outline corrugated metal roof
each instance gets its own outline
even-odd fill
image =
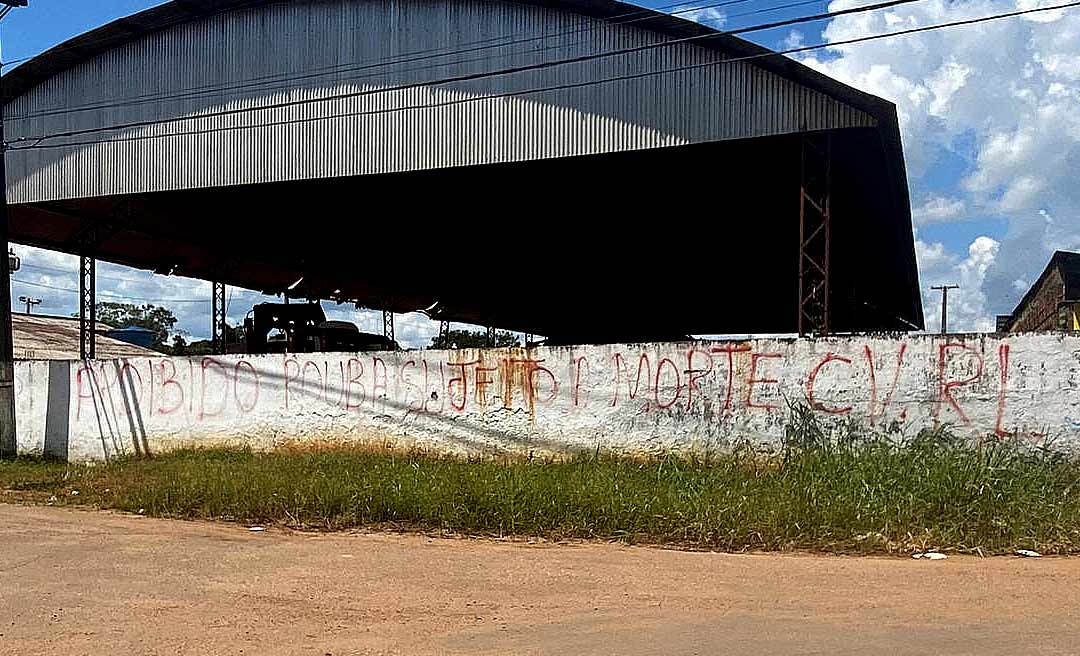
[[[19,360],[79,360],[79,355],[80,335],[78,319],[41,315],[30,315],[13,313],[12,318],[14,357]],[[155,351],[110,338],[100,334],[96,338],[96,357],[109,359],[114,358],[156,357],[163,355]],[[97,322],[97,331],[102,332],[111,329],[109,325]]]
[[[732,36],[654,47],[688,33],[706,37],[716,31],[679,19],[657,15],[650,21],[610,22],[601,17],[643,10],[618,3],[549,3],[534,5],[484,0],[452,0],[441,2],[325,0],[266,3],[203,4],[173,3],[124,19],[43,54],[4,76],[4,88],[15,94],[5,108],[7,138],[16,146],[7,153],[9,200],[14,203],[193,188],[384,173],[584,155],[828,129],[873,127],[893,114],[890,105],[821,79],[794,62],[724,61],[758,49]],[[541,38],[546,34],[564,35],[470,53],[470,44],[502,37]],[[37,142],[36,136],[134,124],[142,126]],[[552,66],[559,60],[628,50],[612,57]],[[493,76],[489,73],[536,65],[544,68]],[[451,56],[409,55],[438,49],[456,53]]]

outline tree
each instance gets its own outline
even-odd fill
[[[459,349],[464,348],[483,348],[489,346],[486,331],[452,330],[447,334],[446,344],[441,343],[438,335],[432,339],[431,348]],[[519,345],[518,337],[510,331],[496,331],[495,342],[495,347],[510,347]]]
[[[188,345],[186,339],[180,334],[175,334],[173,337],[172,344],[169,352],[174,355],[181,355],[185,353]]]
[[[212,339],[201,339],[188,342],[184,335],[177,333],[172,337],[172,345],[165,351],[175,356],[187,356],[210,355],[214,352]],[[226,323],[225,328],[225,335],[226,345],[232,345],[243,344],[245,335],[243,328],[239,326],[232,326]]]
[[[140,327],[153,331],[154,335],[153,349],[158,350],[167,350],[167,340],[177,320],[172,311],[166,308],[149,304],[139,305],[110,302],[97,303],[96,317],[99,322],[105,323],[115,328]]]

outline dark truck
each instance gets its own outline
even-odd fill
[[[356,325],[342,321],[328,321],[320,303],[301,303],[285,304],[264,303],[255,306],[244,321],[246,352],[251,354],[268,353],[346,352],[399,350],[397,342],[380,335],[360,332]]]

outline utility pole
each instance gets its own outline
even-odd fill
[[[11,262],[8,257],[0,257],[0,458],[14,458],[17,454],[14,379],[14,366],[11,312],[10,275]],[[6,169],[5,165],[7,148],[4,135],[3,111],[6,107],[6,100],[0,89],[0,190],[0,253],[9,253],[8,230],[8,214],[6,188]],[[0,21],[14,6],[27,6],[27,0],[0,0]]]
[[[959,285],[943,285],[941,286],[935,286],[931,287],[932,291],[942,291],[941,321],[941,334],[947,334],[948,302],[948,293],[950,289],[959,289]]]
[[[25,313],[30,316],[32,307],[42,303],[42,299],[25,296],[20,296],[18,301],[25,304]]]

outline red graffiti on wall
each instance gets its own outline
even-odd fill
[[[983,358],[977,349],[960,342],[950,342],[939,345],[938,365],[939,394],[934,410],[935,427],[939,424],[942,406],[947,403],[967,426],[972,423],[953,394],[954,390],[971,384],[979,380],[982,376],[984,364]],[[950,351],[961,351],[973,355],[976,363],[975,372],[970,376],[960,380],[947,380],[947,363]]]
[[[580,405],[580,394],[582,378],[582,370],[584,369],[586,378],[588,376],[589,370],[588,362],[586,356],[580,356],[573,359],[574,373],[574,383],[572,395],[572,401],[575,407]]]
[[[1008,344],[1001,344],[998,349],[999,369],[999,389],[995,427],[995,434],[1002,438],[1007,437],[1011,434],[1004,427],[1004,418],[1006,407],[1006,397],[1008,385],[1010,348]]]
[[[458,368],[458,375],[452,378],[447,381],[446,392],[449,399],[450,405],[455,411],[460,412],[464,411],[467,404],[468,396],[468,380],[467,369],[480,363],[480,359],[471,361],[455,362],[446,362],[447,366],[451,368]],[[455,383],[460,390],[460,402],[455,401]]]
[[[645,371],[646,390],[648,387],[652,374],[650,361],[647,353],[642,352],[639,356],[637,370],[633,389],[630,388],[629,376],[626,377],[626,386],[628,394],[630,400],[635,400],[640,392],[643,367]],[[623,363],[623,354],[618,352],[614,356],[614,368],[615,372],[614,393],[610,406],[615,408],[619,401],[620,380],[625,374],[625,367]],[[642,407],[643,411],[648,411],[648,401]]]
[[[515,377],[520,378],[520,385],[527,409],[532,413],[535,409],[536,404],[547,405],[554,401],[558,394],[558,381],[553,372],[543,366],[545,359],[537,359],[529,355],[525,358],[509,357],[503,359],[504,386],[510,386]],[[548,396],[541,398],[538,393],[540,388],[539,381],[541,377],[548,379]],[[504,400],[509,397],[510,387],[504,387]]]
[[[815,400],[815,394],[814,387],[818,376],[824,367],[834,362],[838,362],[850,366],[853,361],[849,358],[829,352],[812,370],[807,380],[806,389],[807,401],[812,409],[828,414],[843,415],[850,413],[852,409],[851,405],[840,407],[828,406]]]
[[[907,415],[897,400],[913,383],[900,375],[912,365],[907,342],[891,347],[855,342],[853,353],[826,352],[807,362],[800,342],[791,351],[755,352],[749,343],[657,347],[657,351],[611,352],[612,374],[597,366],[594,352],[505,350],[462,362],[431,362],[408,354],[314,360],[290,354],[280,359],[188,358],[187,370],[178,358],[85,363],[72,368],[76,420],[104,412],[120,423],[124,412],[142,412],[145,419],[173,417],[173,421],[210,422],[250,413],[315,409],[316,405],[363,413],[368,408],[407,413],[485,412],[491,409],[493,395],[501,394],[503,408],[524,407],[534,414],[535,406],[560,401],[583,412],[606,393],[609,407],[624,404],[679,416],[698,409],[705,419],[722,418],[736,409],[781,411],[780,394],[796,390],[816,413],[841,417],[854,414],[876,423],[897,414],[902,421]],[[1007,342],[996,343],[998,370],[986,379],[986,355],[973,343],[955,340],[922,345],[932,348],[930,387],[921,399],[935,425],[949,421],[972,427],[983,416],[980,429],[1002,437],[1026,433],[1009,412],[1018,366]],[[556,368],[540,354],[559,358]],[[798,372],[788,371],[794,364],[805,364]],[[787,352],[798,358],[784,364]]]
[[[747,383],[746,404],[746,408],[760,408],[769,411],[774,411],[779,409],[778,405],[768,403],[762,404],[754,403],[753,400],[754,389],[755,385],[761,385],[778,384],[780,380],[773,378],[757,378],[758,368],[759,361],[765,359],[782,359],[784,356],[780,353],[751,353],[751,367]]]
[[[162,415],[169,415],[175,412],[184,406],[185,398],[184,386],[176,379],[177,372],[175,362],[167,359],[160,362],[161,377],[160,386],[162,400],[162,404],[158,409],[158,413]],[[168,405],[166,400],[171,390],[174,400],[173,405]],[[166,367],[170,369],[166,375]]]
[[[681,394],[682,388],[679,369],[671,359],[667,358],[661,358],[658,363],[656,373],[656,378],[654,387],[655,395],[655,402],[658,409],[665,410],[669,408],[677,402]],[[665,364],[668,365],[668,370],[674,375],[675,389],[674,396],[667,401],[662,401],[660,397],[661,381],[665,368]]]
[[[201,421],[207,417],[212,417],[217,416],[223,413],[227,404],[227,400],[223,397],[220,404],[216,410],[208,413],[207,408],[208,370],[215,367],[224,377],[224,372],[226,368],[224,364],[213,358],[202,358],[201,366],[200,389],[200,403],[198,416],[198,420]],[[227,388],[222,384],[221,388],[223,391]]]
[[[366,389],[363,382],[364,369],[362,361],[355,357],[349,359],[346,364],[345,405],[345,409],[348,411],[356,410],[362,407],[366,397]],[[354,403],[354,389],[359,388],[358,401]]]
[[[482,362],[474,367],[474,383],[475,401],[476,405],[482,408],[487,405],[487,391],[489,386],[493,385],[496,381],[492,374],[499,371],[499,367],[491,367],[481,366]],[[504,393],[504,406],[506,397]]]
[[[714,366],[711,354],[707,351],[694,347],[690,347],[687,351],[687,368],[685,372],[687,376],[687,402],[686,409],[689,413],[693,408],[695,392],[700,392],[699,382],[711,375]],[[702,369],[695,367],[694,355],[703,356],[708,368]]]
[[[249,362],[245,360],[240,360],[233,366],[233,394],[237,409],[244,414],[252,412],[259,405],[260,379],[257,369]],[[245,403],[240,391],[242,386],[250,389],[248,403]],[[241,370],[246,370],[247,374],[242,377]]]
[[[407,410],[410,412],[423,411],[424,407],[424,402],[420,388],[415,385],[408,376],[407,369],[417,369],[417,364],[415,360],[407,360],[398,366],[397,379],[401,387],[406,389],[405,399],[407,404]],[[411,397],[415,397],[415,401],[409,401]]]
[[[372,357],[372,387],[371,392],[373,404],[377,404],[379,398],[386,399],[388,392],[388,385],[387,370],[385,362],[380,357]],[[380,366],[381,368],[381,383],[380,380]]]
[[[869,345],[864,346],[864,352],[868,364],[870,380],[869,420],[872,425],[879,419],[884,417],[891,403],[898,385],[900,372],[907,347],[907,343],[901,343],[897,356],[896,364],[889,389],[878,412],[877,406],[878,392],[875,359],[873,353]],[[901,412],[901,419],[906,418],[906,412]]]
[[[722,353],[726,355],[726,370],[727,372],[725,397],[722,412],[726,414],[732,410],[732,405],[734,385],[735,361],[735,354],[740,353],[749,353],[751,350],[751,345],[743,343],[728,343],[717,346],[711,347],[710,353]]]

